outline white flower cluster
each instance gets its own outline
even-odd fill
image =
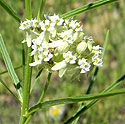
[[[22,43],[27,42],[27,46],[32,48],[31,56],[35,57],[34,58],[34,62],[29,64],[31,65],[29,66],[34,66],[39,65],[43,68],[47,69],[49,71],[55,71],[59,70],[59,75],[61,78],[64,74],[64,73],[73,70],[79,70],[81,74],[82,73],[85,73],[89,71],[94,65],[97,66],[102,66],[103,62],[101,58],[102,48],[98,45],[94,45],[95,42],[93,41],[92,37],[85,36],[83,32],[83,29],[79,22],[75,20],[71,19],[63,19],[58,16],[58,15],[54,14],[53,16],[49,15],[45,15],[45,20],[36,20],[38,19],[27,20],[21,23],[19,28],[22,30],[26,31],[26,38],[22,41],[24,42]]]

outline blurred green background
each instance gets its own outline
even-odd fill
[[[73,18],[80,20],[83,25],[85,34],[93,36],[94,39],[98,44],[103,45],[106,33],[109,28],[110,32],[109,41],[105,54],[104,59],[104,66],[101,68],[99,68],[99,72],[96,80],[92,89],[91,93],[96,93],[100,92],[107,87],[121,76],[125,71],[125,6],[124,8],[125,2],[124,0],[119,0],[119,2],[103,6],[84,13],[78,15]],[[82,115],[79,121],[79,124],[125,124],[125,95],[119,95],[108,98],[103,99]],[[23,39],[24,34],[18,29],[19,27],[18,23],[9,15],[5,11],[1,6],[0,8],[0,31],[6,44],[7,49],[12,60],[14,67],[21,65],[21,42]],[[70,77],[65,76],[61,79],[59,78],[57,73],[53,73],[47,93],[45,99],[60,98],[68,96],[75,96],[83,94],[86,92],[92,73],[88,76],[84,75],[81,76],[80,80],[76,79],[72,81]],[[30,124],[60,124],[67,119],[77,111],[79,104],[69,104],[71,105],[60,106],[53,108],[42,110],[36,113],[32,120]],[[20,106],[17,102],[2,85],[0,82],[0,124],[16,124],[19,122],[20,112]],[[46,0],[46,4],[45,6],[44,13],[51,13],[62,14],[66,12],[86,4],[97,0]],[[45,70],[42,74],[40,79],[31,96],[30,105],[31,105],[37,101],[40,95],[40,93],[45,83],[45,77],[47,76],[47,72]],[[16,11],[24,20],[25,18],[25,13],[24,0],[6,0]],[[37,13],[40,2],[40,0],[32,0],[32,6],[33,18],[37,17]],[[11,89],[15,92],[12,82],[7,73],[6,74],[0,75],[0,79],[4,80]],[[0,52],[0,73],[6,69],[4,62]],[[22,69],[15,70],[22,81]],[[38,71],[37,69],[33,69],[33,81]],[[125,83],[124,81],[118,88],[124,87]]]

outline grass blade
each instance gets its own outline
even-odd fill
[[[76,103],[78,102],[91,100],[96,99],[100,99],[106,97],[112,96],[120,94],[125,94],[125,88],[123,88],[119,90],[115,90],[111,92],[112,91],[108,92],[105,92],[101,93],[91,94],[79,96],[64,98],[60,99],[50,100],[37,104],[30,108],[29,111],[28,115],[29,115],[38,110],[42,108],[44,108],[57,105],[63,104]],[[65,124],[67,124],[66,122]]]
[[[94,100],[93,100],[88,104],[86,105],[82,108],[73,116],[67,120],[64,124],[69,124],[73,122],[75,120],[82,114],[87,110],[98,101],[100,100],[98,99]],[[108,92],[109,91],[110,91],[118,85],[119,85],[121,81],[125,80],[125,75],[122,76],[122,77],[117,80],[117,81],[112,84],[106,89],[104,90],[102,94],[104,94]],[[123,90],[124,90],[124,89],[123,88]]]
[[[22,92],[20,82],[16,74],[14,69],[10,58],[5,45],[1,35],[0,33],[0,48],[5,64],[7,69],[10,75],[10,76],[12,79],[14,83],[14,85],[15,87],[20,100],[22,103]]]
[[[36,76],[34,81],[30,90],[30,94],[31,94],[33,89],[35,86],[37,82],[40,77],[41,74],[43,70],[42,68],[38,73],[37,76]]]
[[[0,79],[0,81],[5,87],[15,98],[19,103],[21,103],[17,96],[12,92],[14,91],[11,91],[9,87]]]
[[[3,0],[0,0],[0,5],[13,17],[16,21],[20,23],[21,21],[20,17],[19,17],[15,11],[7,4],[8,3]]]
[[[74,16],[81,13],[92,9],[106,4],[118,1],[119,0],[100,0],[95,2],[94,2],[87,5],[81,7],[68,12],[63,14],[63,15],[60,16],[65,19],[66,18]]]

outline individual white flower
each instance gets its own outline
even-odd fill
[[[45,22],[41,22],[41,24],[40,25],[42,30],[44,31],[48,30],[46,31],[53,31],[54,29],[55,24],[50,22],[49,20],[45,20]]]
[[[78,20],[71,20],[70,24],[69,22],[69,27],[71,27],[73,29],[77,28],[76,27],[76,21]]]
[[[32,19],[31,21],[33,29],[34,28],[35,28],[39,26],[39,21],[36,19]]]
[[[65,21],[64,26],[70,25],[69,24],[69,19],[65,19]]]
[[[48,17],[51,21],[59,26],[63,24],[62,23],[65,21],[63,19],[58,16],[59,15],[54,14],[53,16],[48,16]]]
[[[97,56],[93,56],[92,59],[93,64],[96,66],[103,66],[103,62],[101,58],[99,58],[98,54]]]
[[[98,45],[97,46],[93,46],[92,51],[92,53],[95,53],[97,55],[102,53],[102,49],[104,49]]]
[[[45,25],[43,21],[40,21],[39,25],[43,31],[46,31]]]
[[[76,58],[77,60],[76,56],[73,56],[71,51],[66,52],[68,53],[63,53],[63,57],[65,58],[66,63],[75,64],[76,62]]]
[[[19,29],[23,30],[27,30],[28,29],[32,26],[32,22],[30,20],[26,19],[26,21],[22,22],[21,23]]]
[[[69,27],[75,30],[76,31],[83,31],[83,29],[81,25],[80,27],[80,23],[77,22],[77,20],[71,20],[70,24],[69,22]]]
[[[80,65],[81,71],[80,73],[85,73],[89,71],[90,71],[90,67],[91,67],[90,63],[87,62],[86,59],[82,58],[83,59],[79,59],[78,64]]]
[[[45,62],[50,60],[53,56],[53,54],[49,53],[49,50],[48,49],[44,49],[41,53],[40,51],[38,57],[40,60],[44,60]]]
[[[66,41],[71,44],[73,43],[73,36],[72,33],[74,32],[70,29],[71,30],[67,30],[61,33],[58,33],[58,35],[62,38],[63,38],[64,41]]]

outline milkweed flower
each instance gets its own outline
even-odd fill
[[[46,69],[51,72],[54,71],[59,71],[59,76],[62,77],[66,72],[70,71],[74,72],[78,70],[79,70],[80,73],[86,73],[90,71],[93,67],[94,66],[102,66],[103,62],[101,57],[102,51],[102,47],[98,46],[100,45],[95,45],[95,43],[92,37],[84,35],[83,30],[83,26],[77,20],[69,19],[63,19],[59,17],[60,16],[55,14],[53,15],[46,15],[48,14],[44,15],[45,19],[43,20],[32,19],[30,20],[26,19],[26,21],[20,23],[20,25],[19,29],[20,29],[26,32],[26,38],[21,42],[23,43],[27,42],[27,46],[32,48],[32,52],[31,52],[30,56],[33,56],[34,60],[34,62],[29,64],[31,65],[29,66],[39,66],[42,68]]]

